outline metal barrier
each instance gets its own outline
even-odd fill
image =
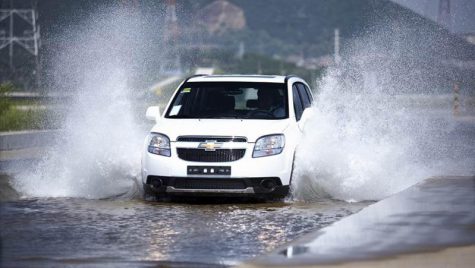
[[[55,139],[57,138],[61,131],[59,130],[31,130],[27,131],[0,132],[0,151],[7,151],[24,149],[36,147],[44,147],[52,145]]]

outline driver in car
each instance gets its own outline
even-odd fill
[[[285,115],[285,111],[281,104],[283,104],[282,97],[279,93],[278,90],[274,89],[260,88],[257,93],[258,97],[258,110],[265,111],[277,118],[281,118]]]

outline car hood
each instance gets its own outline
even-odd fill
[[[168,136],[172,142],[176,141],[177,137],[182,136],[242,136],[247,138],[248,142],[255,142],[260,137],[265,135],[283,133],[289,124],[288,120],[267,120],[215,119],[167,119],[161,118],[152,129],[151,132],[156,132],[164,134]]]

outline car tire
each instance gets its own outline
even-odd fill
[[[143,183],[143,198],[147,200],[150,199],[156,199],[157,197],[157,193],[152,189],[150,185]]]

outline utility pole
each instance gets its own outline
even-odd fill
[[[244,43],[242,40],[239,44],[239,45],[235,58],[239,59],[237,60],[242,60],[245,53],[245,48]]]
[[[176,1],[174,0],[167,0],[167,4],[165,16],[165,27],[163,36],[164,40],[166,43],[170,43],[176,41],[178,38],[178,31],[179,33],[178,24],[178,19],[176,13]]]
[[[182,71],[180,58],[179,47],[177,43],[179,38],[179,31],[178,18],[176,12],[176,0],[167,0],[166,5],[167,3],[164,24],[164,28],[162,37],[164,49],[164,58],[163,63],[161,66],[161,73],[169,75],[176,75],[181,74]]]
[[[448,29],[450,33],[452,31],[451,14],[451,9],[450,0],[439,0],[439,4],[438,17],[437,19],[439,24],[446,28],[447,29]]]
[[[32,9],[15,9],[10,0],[10,7],[7,9],[0,9],[0,22],[7,21],[8,19],[8,34],[0,34],[0,50],[4,49],[8,47],[9,53],[9,65],[11,73],[15,72],[14,49],[15,44],[21,47],[35,58],[35,71],[36,81],[38,84],[39,59],[40,33],[40,28],[37,23],[38,18],[38,14],[36,9],[36,5],[32,5]],[[15,23],[18,19],[24,22],[18,28]],[[17,32],[23,30],[21,35],[17,34]]]
[[[339,29],[337,28],[335,28],[334,33],[334,59],[335,65],[339,65],[340,61],[341,61],[340,52],[340,40]]]
[[[453,115],[455,116],[459,116],[460,114],[460,90],[459,83],[455,82],[454,81],[453,90]]]

